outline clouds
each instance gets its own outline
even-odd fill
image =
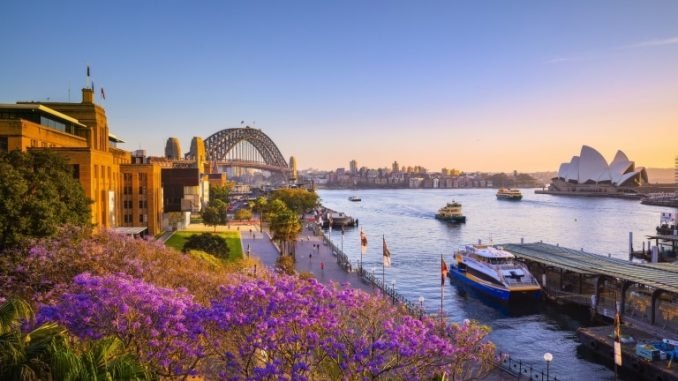
[[[657,39],[645,41],[633,44],[626,46],[629,48],[639,48],[652,47],[672,45],[678,45],[678,36],[662,39]]]

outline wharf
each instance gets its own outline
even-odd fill
[[[659,342],[662,338],[648,333],[643,330],[625,326],[621,329],[624,335],[628,335],[634,338],[634,342],[626,344],[622,343],[622,367],[624,371],[632,373],[635,379],[642,380],[652,380],[673,381],[678,380],[678,367],[674,366],[669,360],[648,361],[636,355],[635,348],[637,343],[646,343]],[[581,328],[577,330],[577,336],[583,347],[602,357],[611,363],[613,358],[613,347],[614,339],[612,334],[614,330],[613,326],[602,326],[600,327]]]
[[[526,263],[530,271],[539,278],[547,298],[559,303],[572,303],[590,307],[593,314],[613,318],[615,312],[618,308],[625,321],[634,320],[652,330],[665,330],[678,335],[678,266],[670,264],[642,264],[544,243],[531,243],[529,244],[506,244],[502,247],[512,253],[520,260]]]

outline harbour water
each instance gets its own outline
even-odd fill
[[[416,190],[318,190],[323,205],[359,218],[360,228],[346,229],[343,238],[340,231],[333,230],[332,237],[354,263],[360,262],[359,229],[363,229],[368,238],[368,251],[362,259],[364,269],[382,276],[382,235],[386,240],[392,255],[392,266],[384,270],[385,284],[394,284],[398,291],[412,301],[424,297],[424,307],[430,314],[440,311],[440,255],[450,264],[453,250],[460,245],[479,242],[497,244],[541,241],[624,259],[628,259],[628,232],[634,232],[635,247],[639,248],[645,234],[654,233],[662,207],[642,205],[637,201],[599,198],[560,197],[534,194],[533,190],[523,189],[524,199],[518,202],[496,200],[494,189]],[[589,324],[586,313],[562,310],[551,306],[521,306],[509,310],[445,280],[443,310],[450,321],[477,320],[493,328],[490,338],[500,350],[537,367],[546,367],[542,356],[547,352],[552,353],[551,372],[564,380],[614,380],[614,372],[578,351],[575,330]],[[452,200],[462,203],[467,220],[465,224],[449,224],[434,219],[435,211]],[[362,198],[362,202],[350,202],[347,197],[358,193]]]

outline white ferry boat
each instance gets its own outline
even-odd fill
[[[361,197],[356,195],[353,195],[348,198],[350,202],[351,201],[355,202],[359,202],[361,201]]]
[[[467,245],[460,248],[454,255],[454,260],[450,269],[448,276],[476,289],[481,292],[505,302],[515,299],[525,298],[530,299],[537,299],[541,297],[541,288],[535,277],[529,272],[525,264],[515,261],[515,256],[499,247],[495,247],[487,245]]]
[[[499,199],[517,201],[521,200],[523,196],[522,195],[520,191],[521,190],[516,189],[504,188],[500,188],[497,193],[496,195],[497,199]]]
[[[462,213],[462,205],[459,203],[454,201],[451,203],[447,203],[445,207],[440,208],[434,218],[441,220],[450,222],[461,223],[466,223],[466,217]]]

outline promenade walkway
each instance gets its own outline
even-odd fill
[[[328,285],[335,283],[342,285],[348,284],[350,287],[373,293],[381,292],[378,288],[374,287],[359,277],[357,272],[348,272],[341,267],[337,261],[337,257],[332,254],[332,249],[324,241],[322,236],[316,236],[313,231],[305,229],[299,237],[295,248],[297,260],[295,266],[297,272],[311,272],[319,282]],[[243,250],[243,256],[250,255],[254,257],[258,257],[263,264],[273,271],[280,252],[273,242],[269,233],[259,231],[259,224],[237,224],[239,225],[218,226],[216,231],[239,231]],[[495,381],[516,380],[515,376],[497,369],[484,378],[485,381]],[[193,224],[182,230],[210,232],[214,231],[214,227],[209,227],[202,224]]]

